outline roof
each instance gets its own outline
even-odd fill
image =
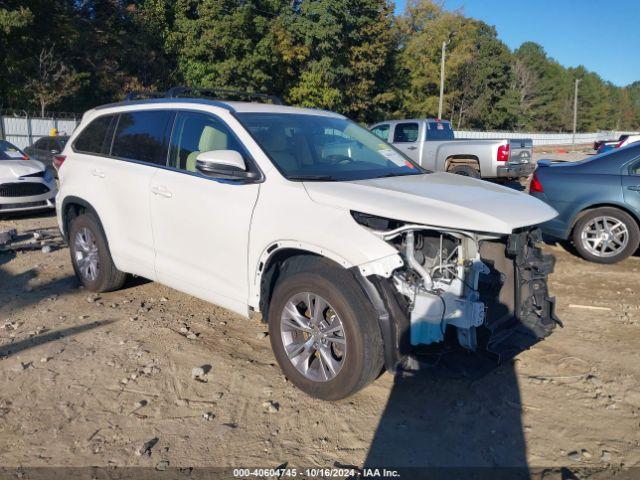
[[[278,105],[265,103],[228,101],[200,98],[187,98],[177,97],[175,98],[158,98],[118,102],[99,106],[94,108],[95,111],[125,107],[132,107],[148,105],[161,105],[168,104],[174,106],[181,104],[204,105],[223,109],[235,113],[235,112],[267,113],[304,114],[330,116],[340,118],[344,118],[342,115],[324,110]]]
[[[386,124],[391,123],[417,123],[425,121],[428,122],[451,123],[450,120],[434,118],[412,118],[408,119],[392,119],[380,121],[372,124],[372,128],[374,125]]]

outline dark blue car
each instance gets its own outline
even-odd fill
[[[544,234],[565,240],[571,240],[581,256],[590,261],[601,263],[613,263],[623,260],[638,250],[640,239],[640,144],[632,144],[626,147],[610,151],[578,162],[554,163],[545,160],[539,161],[530,186],[531,194],[555,208],[560,216],[542,225]]]

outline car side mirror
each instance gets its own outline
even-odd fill
[[[196,170],[206,176],[230,179],[252,179],[257,176],[255,173],[247,170],[246,164],[241,154],[234,150],[213,150],[199,153],[196,158]]]

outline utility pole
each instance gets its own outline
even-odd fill
[[[573,131],[572,142],[575,146],[576,140],[577,117],[578,99],[578,88],[580,80],[581,79],[576,79],[575,82],[574,98],[573,121]]]
[[[438,112],[438,118],[440,119],[442,118],[443,102],[444,86],[445,64],[446,49],[447,41],[442,42],[441,62],[440,85],[439,107]]]

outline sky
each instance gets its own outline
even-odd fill
[[[526,41],[533,41],[543,46],[549,56],[566,67],[582,65],[618,86],[624,86],[640,79],[640,0],[445,0],[445,8],[449,10],[462,8],[465,15],[476,18],[496,27],[499,38],[513,50]],[[397,12],[403,12],[406,0],[395,0]]]

